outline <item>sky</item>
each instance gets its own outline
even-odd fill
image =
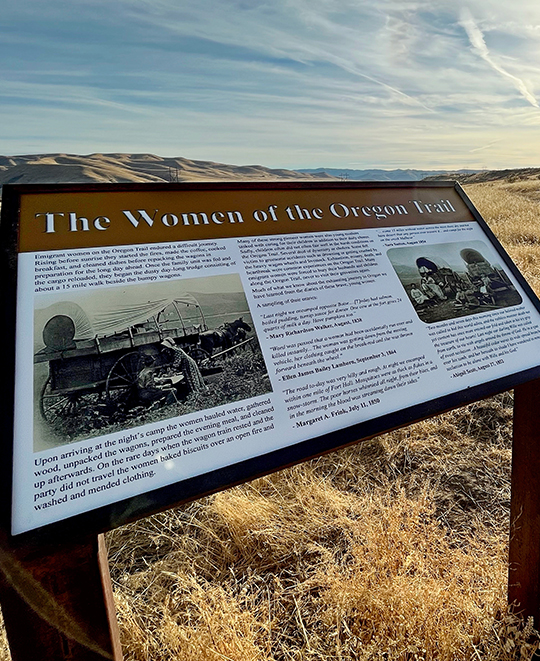
[[[77,0],[0,0],[0,155],[51,153],[146,153],[242,165],[257,164],[275,168],[492,169],[540,166],[540,2],[534,0]]]
[[[103,290],[99,287],[87,288],[68,292],[42,294],[35,299],[36,309],[44,309],[58,302],[71,301],[80,305],[90,314],[100,313],[104,311],[117,310],[123,307],[161,299],[174,298],[179,295],[179,284],[181,280],[181,288],[180,295],[191,292],[195,297],[197,293],[216,294],[243,293],[242,284],[238,273],[192,278],[179,278],[175,280],[116,287],[108,287]]]

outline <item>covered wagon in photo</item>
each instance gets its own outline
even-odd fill
[[[52,427],[62,427],[84,409],[91,407],[92,414],[96,416],[113,414],[134,398],[139,375],[149,357],[156,366],[165,365],[167,359],[160,344],[169,337],[199,364],[209,355],[200,347],[200,335],[208,329],[201,306],[191,294],[185,294],[174,298],[165,298],[136,304],[124,303],[107,310],[91,310],[71,301],[58,302],[44,309],[35,311],[34,363],[35,381],[39,381],[39,409],[44,420]],[[48,364],[47,375],[39,366],[43,364]]]

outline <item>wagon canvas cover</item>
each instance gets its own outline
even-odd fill
[[[98,307],[89,299],[84,311],[80,305],[71,301],[60,301],[45,308],[36,310],[35,327],[35,352],[41,351],[45,346],[43,339],[43,329],[50,320],[59,315],[69,317],[73,322],[75,329],[73,340],[91,340],[95,338],[101,338],[125,331],[129,328],[146,322],[165,310],[170,304],[177,303],[199,307],[197,301],[190,293],[172,298],[163,298],[142,303],[136,301],[125,303],[118,302],[108,308]]]

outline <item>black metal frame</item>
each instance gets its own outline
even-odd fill
[[[493,395],[540,377],[540,356],[535,367],[430,400],[268,453],[89,511],[13,537],[13,543],[44,543],[76,536],[102,532],[149,515],[256,478],[386,432]],[[0,259],[2,315],[0,333],[2,352],[0,359],[1,372],[4,376],[0,386],[2,404],[0,422],[4,435],[1,447],[1,470],[0,493],[3,505],[0,509],[0,524],[5,532],[11,529],[14,403],[18,232],[18,218],[21,195],[36,193],[132,191],[201,191],[232,190],[237,191],[303,189],[359,189],[392,188],[424,189],[432,187],[454,188],[485,233],[504,264],[512,274],[536,309],[540,312],[540,301],[536,296],[460,186],[454,182],[303,182],[241,183],[132,184],[29,186],[4,186],[3,201],[0,226],[1,255]]]

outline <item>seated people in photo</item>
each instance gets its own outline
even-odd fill
[[[198,366],[194,359],[189,356],[185,351],[176,345],[172,336],[164,339],[161,343],[165,351],[169,353],[171,358],[171,369],[173,374],[179,374],[183,376],[183,380],[189,392],[195,392],[205,390],[206,386]]]
[[[420,285],[421,289],[425,296],[427,296],[431,301],[431,299],[435,299],[436,297],[434,293],[430,288],[428,285],[427,280],[425,276],[422,276]]]
[[[477,297],[473,288],[472,287],[465,290],[465,303],[466,307],[470,308],[479,307],[480,303]]]
[[[481,280],[474,284],[476,284],[478,291],[474,292],[476,296],[480,302],[480,305],[495,305],[495,298],[493,295],[493,290],[488,283],[490,282],[489,278],[484,276]]]
[[[444,275],[441,285],[444,293],[448,299],[454,299],[457,292],[460,286],[459,277],[453,272]]]
[[[481,304],[478,297],[479,293],[473,287],[463,284],[458,286],[454,301],[454,306],[458,308],[466,308],[468,309],[477,307]]]
[[[489,303],[495,305],[496,301],[494,295],[494,290],[491,285],[491,279],[487,276],[483,276],[481,280],[481,284],[479,290],[484,300]]]
[[[156,368],[154,365],[154,358],[149,355],[144,355],[144,367],[139,373],[137,379],[137,392],[140,403],[144,405],[148,405],[163,400],[165,404],[172,404],[177,402],[175,391],[172,385],[158,382],[156,375]]]
[[[447,300],[447,298],[442,289],[432,276],[428,275],[429,276],[424,276],[427,287],[433,294],[435,296],[441,301]]]
[[[456,293],[454,303],[455,307],[464,307],[466,303],[466,297],[464,289],[460,288],[456,291]]]
[[[416,307],[425,306],[433,302],[431,300],[414,282],[410,289],[410,295]]]

